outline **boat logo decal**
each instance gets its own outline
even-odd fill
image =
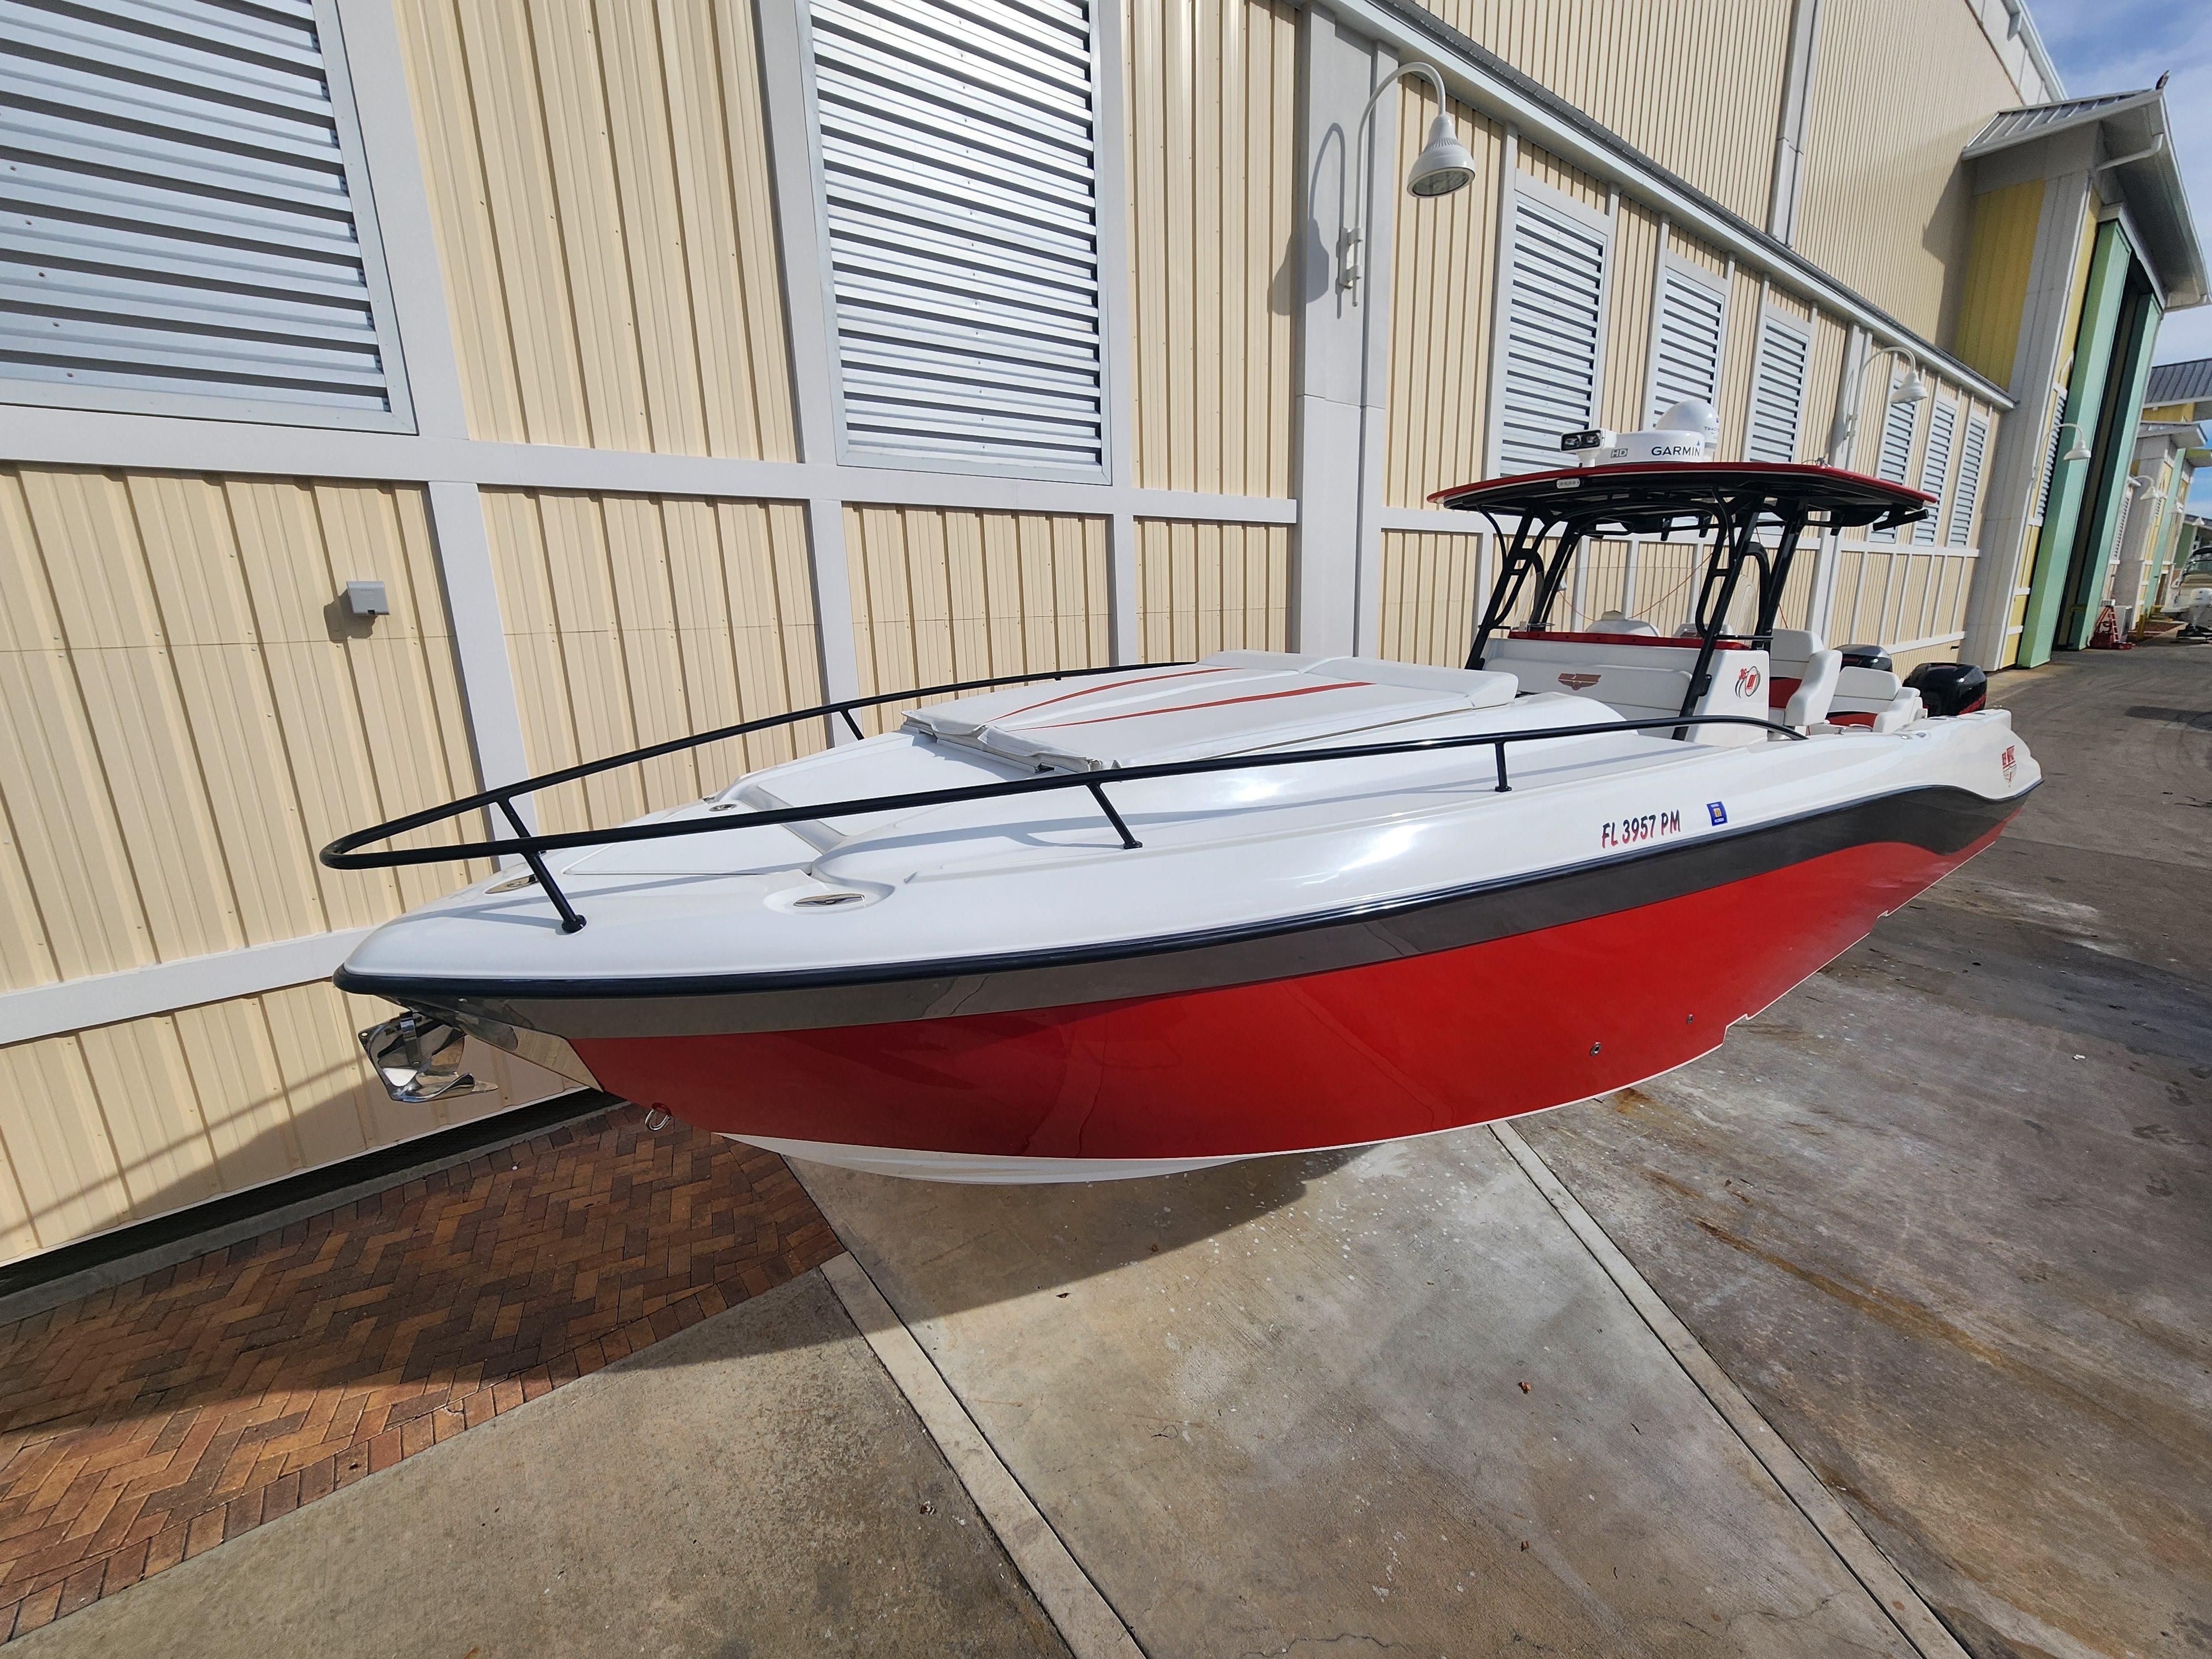
[[[2001,753],[2000,761],[2005,780],[2008,783],[2014,780],[2016,765],[2016,745],[2008,745]]]
[[[1724,825],[1729,822],[1724,803],[1718,801],[1707,803],[1707,809],[1710,823],[1716,826]]]
[[[1680,833],[1681,819],[1679,809],[1656,812],[1649,812],[1602,823],[1600,827],[1601,848],[1626,847]]]
[[[1580,691],[1597,684],[1601,678],[1601,674],[1583,672],[1567,672],[1558,675],[1559,682],[1573,690]]]
[[[1739,670],[1735,685],[1736,695],[1740,697],[1750,697],[1756,694],[1761,683],[1760,671],[1755,666],[1747,666]]]

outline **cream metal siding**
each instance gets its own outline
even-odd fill
[[[1758,224],[1765,222],[1792,11],[1789,0],[1627,0],[1593,6],[1589,0],[1426,0],[1427,9],[1740,216]],[[1824,9],[1820,32],[1824,40],[1833,25]]]
[[[2011,82],[1969,8],[1953,0],[1914,6],[1904,15],[1895,0],[1821,0],[1794,245],[1813,262],[1925,337],[1948,339],[1960,296],[1956,274],[1962,269],[1973,210],[1959,153],[1991,115],[2020,101]]]
[[[355,1041],[355,1031],[391,1014],[389,1004],[345,995],[324,981],[0,1048],[0,1094],[9,1104],[0,1118],[0,1261],[6,1261],[548,1096],[570,1085],[483,1044],[471,1043],[467,1065],[486,1088],[415,1106],[396,1104],[374,1080]]]
[[[1613,301],[1608,307],[1607,355],[1600,406],[1600,424],[1620,432],[1644,426],[1650,376],[1654,291],[1661,234],[1659,218],[1624,198],[1615,210],[1611,275]]]
[[[1144,487],[1277,496],[1291,494],[1291,412],[1293,404],[1291,253],[1298,224],[1295,8],[1257,0],[1146,0],[1124,8],[1127,60],[1126,110],[1134,482]]]
[[[1137,555],[1139,629],[1144,661],[1193,660],[1224,649],[1287,650],[1291,544],[1288,526],[1146,520],[1139,522]]]
[[[1098,665],[1109,662],[1106,522],[1096,518],[913,507],[847,507],[844,517],[853,605],[852,623],[861,695],[1060,667]],[[862,723],[878,730],[895,729],[906,703],[862,713]]]
[[[1385,502],[1395,507],[1419,507],[1433,490],[1481,477],[1489,411],[1488,343],[1494,297],[1496,232],[1501,195],[1502,131],[1455,102],[1448,109],[1456,134],[1478,161],[1478,176],[1472,186],[1397,213],[1392,274]],[[1436,106],[1425,87],[1412,80],[1401,84],[1398,153],[1401,161],[1419,153]]]
[[[0,377],[10,398],[254,419],[404,427],[377,240],[356,187],[362,167],[336,52],[325,50],[313,0],[269,0],[252,8],[207,0],[173,0],[162,6],[83,7],[61,0],[15,0],[0,13],[0,126],[9,154],[0,178]]]
[[[9,833],[0,855],[0,973],[10,988],[99,974],[384,920],[464,878],[453,867],[339,873],[316,863],[315,849],[339,832],[470,792],[477,787],[437,573],[420,489],[14,467],[0,476],[0,797]],[[341,617],[335,598],[349,578],[384,580],[393,611],[371,628]]]
[[[822,702],[820,672],[804,513],[796,504],[522,490],[486,490],[482,496],[531,770],[536,773]],[[610,772],[538,795],[540,827],[551,830],[603,826],[718,791],[744,771],[819,745],[819,726],[783,728]]]
[[[514,6],[502,0],[396,0],[471,432],[479,438],[694,454],[790,459],[798,453],[752,10],[744,0],[664,0],[658,4]]]
[[[1379,653],[1389,659],[1452,667],[1462,666],[1471,644],[1476,611],[1488,594],[1483,579],[1492,573],[1485,550],[1488,538],[1472,534],[1393,532],[1382,536]]]

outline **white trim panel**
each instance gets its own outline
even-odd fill
[[[0,993],[0,1045],[16,1043],[270,991],[328,977],[372,929],[361,927],[254,945],[129,969]]]

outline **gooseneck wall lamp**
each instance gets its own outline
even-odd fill
[[[1338,286],[1346,290],[1357,290],[1364,275],[1366,204],[1364,184],[1369,169],[1365,163],[1374,113],[1384,92],[1401,79],[1413,75],[1425,77],[1435,89],[1439,110],[1431,125],[1425,146],[1408,170],[1405,186],[1416,198],[1440,197],[1456,191],[1474,180],[1478,164],[1455,132],[1448,115],[1445,89],[1439,72],[1429,64],[1412,62],[1390,71],[1374,89],[1356,127],[1352,147],[1351,209],[1346,224],[1340,228]]]
[[[1824,462],[1830,461],[1850,444],[1856,431],[1867,368],[1885,356],[1899,357],[1900,367],[1889,385],[1887,404],[1913,406],[1925,400],[1929,394],[1913,354],[1902,346],[1888,346],[1874,353],[1862,364],[1852,388],[1852,398],[1847,410],[1839,410]]]

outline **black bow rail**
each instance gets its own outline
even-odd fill
[[[716,806],[714,817],[549,834],[531,832],[514,803],[518,797],[610,770],[744,735],[816,719],[842,718],[856,738],[863,735],[852,711],[893,702],[1023,684],[1187,665],[1171,663],[1060,670],[968,681],[842,701],[741,723],[644,747],[495,787],[343,836],[320,849],[319,860],[329,868],[346,870],[387,868],[514,854],[521,858],[560,915],[563,933],[577,932],[586,922],[555,881],[543,856],[550,852],[1075,788],[1089,791],[1127,850],[1142,846],[1105,793],[1104,785],[1224,771],[1481,746],[1493,749],[1497,793],[1510,792],[1505,750],[1512,744],[1554,738],[1718,725],[1753,726],[1798,741],[1806,735],[1785,725],[1742,715],[1696,715],[1211,758],[1113,769],[1110,774],[1042,771],[1036,775],[983,784],[730,814],[729,805]],[[411,848],[370,848],[370,844],[480,810],[500,812],[514,831],[514,837]]]

